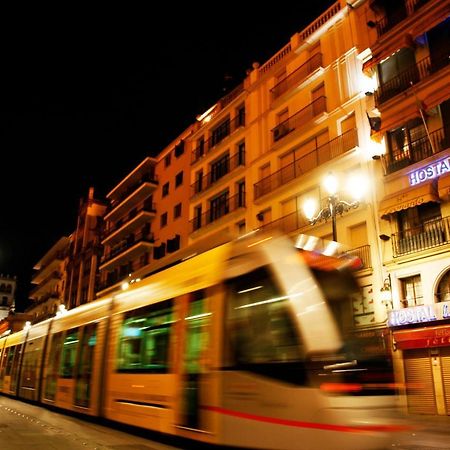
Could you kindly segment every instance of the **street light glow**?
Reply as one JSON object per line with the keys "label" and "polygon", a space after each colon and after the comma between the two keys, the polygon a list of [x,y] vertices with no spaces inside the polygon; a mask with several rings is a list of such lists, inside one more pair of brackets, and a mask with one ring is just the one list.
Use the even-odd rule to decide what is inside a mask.
{"label": "street light glow", "polygon": [[329,195],[328,196],[328,204],[315,215],[316,207],[314,201],[310,199],[306,200],[303,206],[303,210],[306,217],[312,225],[313,225],[320,220],[326,221],[331,218],[332,222],[332,229],[333,241],[337,241],[336,219],[337,214],[341,215],[353,208],[357,208],[359,205],[359,199],[364,195],[366,183],[361,177],[353,176],[348,181],[348,188],[352,196],[355,200],[351,202],[340,200],[337,194],[338,190],[338,181],[337,177],[330,173],[329,173],[324,180],[324,186]]}

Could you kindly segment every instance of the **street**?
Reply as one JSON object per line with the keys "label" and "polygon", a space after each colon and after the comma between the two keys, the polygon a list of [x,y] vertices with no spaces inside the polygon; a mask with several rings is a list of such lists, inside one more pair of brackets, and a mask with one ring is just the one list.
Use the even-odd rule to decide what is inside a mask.
{"label": "street", "polygon": [[[98,450],[172,450],[199,449],[200,445],[195,443],[188,447],[188,443],[156,441],[127,432],[51,411],[47,409],[5,397],[0,397],[0,449],[5,450],[21,450],[26,447],[35,450],[77,450],[81,449]],[[418,426],[416,431],[402,434],[396,441],[392,442],[391,449],[400,450],[424,450],[445,449],[450,450],[450,417],[439,417],[421,416],[410,421]]]}

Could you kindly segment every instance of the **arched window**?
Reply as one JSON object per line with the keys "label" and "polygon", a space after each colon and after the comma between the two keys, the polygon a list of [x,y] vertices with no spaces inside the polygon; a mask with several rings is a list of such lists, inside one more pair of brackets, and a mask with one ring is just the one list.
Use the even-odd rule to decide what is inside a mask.
{"label": "arched window", "polygon": [[439,282],[436,294],[437,301],[440,302],[450,301],[450,270],[448,270]]}

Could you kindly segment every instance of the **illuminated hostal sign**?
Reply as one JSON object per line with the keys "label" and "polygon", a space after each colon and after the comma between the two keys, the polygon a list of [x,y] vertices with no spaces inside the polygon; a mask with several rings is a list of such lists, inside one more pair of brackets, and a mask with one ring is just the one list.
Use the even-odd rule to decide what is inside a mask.
{"label": "illuminated hostal sign", "polygon": [[445,159],[435,162],[417,170],[409,174],[409,179],[410,185],[416,185],[425,181],[432,179],[450,171],[450,157],[445,158]]}
{"label": "illuminated hostal sign", "polygon": [[443,320],[450,319],[450,302],[442,302],[437,304],[425,305],[390,311],[388,317],[388,326],[391,327],[413,324],[432,322]]}

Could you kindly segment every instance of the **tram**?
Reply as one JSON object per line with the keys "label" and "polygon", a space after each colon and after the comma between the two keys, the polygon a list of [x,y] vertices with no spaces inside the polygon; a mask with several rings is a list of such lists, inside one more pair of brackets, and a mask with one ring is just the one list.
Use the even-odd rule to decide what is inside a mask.
{"label": "tram", "polygon": [[287,237],[256,233],[201,253],[151,275],[121,291],[71,310],[65,314],[33,325],[28,329],[0,338],[0,392],[38,403],[211,444],[270,450],[379,449],[391,443],[392,433],[404,430],[396,421],[396,400],[391,363],[380,345],[360,336],[352,330],[351,297],[360,293],[348,260],[297,249]]}

